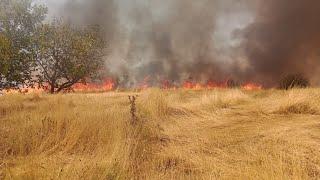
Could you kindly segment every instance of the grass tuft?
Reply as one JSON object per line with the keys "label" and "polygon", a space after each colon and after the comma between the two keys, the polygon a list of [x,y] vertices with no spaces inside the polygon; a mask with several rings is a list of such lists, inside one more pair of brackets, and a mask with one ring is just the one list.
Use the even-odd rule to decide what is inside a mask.
{"label": "grass tuft", "polygon": [[304,102],[301,103],[291,104],[289,105],[280,107],[280,110],[279,108],[278,113],[283,114],[312,114],[316,114],[319,112],[308,103]]}

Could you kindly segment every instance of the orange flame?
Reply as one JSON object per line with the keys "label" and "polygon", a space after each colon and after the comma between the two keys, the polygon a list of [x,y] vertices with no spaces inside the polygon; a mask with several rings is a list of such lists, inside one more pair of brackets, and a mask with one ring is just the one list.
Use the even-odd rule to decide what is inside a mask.
{"label": "orange flame", "polygon": [[105,91],[109,91],[114,90],[114,89],[116,85],[115,81],[112,80],[114,79],[108,78],[107,79],[106,78],[102,84],[94,83],[77,83],[71,88],[76,92],[88,92]]}
{"label": "orange flame", "polygon": [[260,85],[253,83],[247,83],[243,85],[242,88],[242,89],[247,90],[259,90],[263,89],[262,85]]}
{"label": "orange flame", "polygon": [[[190,90],[204,90],[221,89],[225,89],[230,87],[229,80],[220,82],[210,80],[205,83],[201,83],[195,82],[189,79],[182,83],[181,86],[176,86],[172,81],[168,80],[162,80],[160,83],[160,88],[166,90],[174,90],[180,88]],[[72,86],[71,91],[76,92],[105,92],[114,90],[118,84],[111,78],[107,78],[101,83],[77,83]],[[6,94],[21,93],[26,94],[35,93],[39,93],[48,92],[48,86],[43,86],[37,85],[33,87],[28,87],[20,88],[19,90],[13,89],[4,90],[0,93]],[[263,89],[262,85],[257,84],[249,82],[239,87],[244,90],[259,90]],[[150,82],[151,77],[147,76],[138,86],[138,89],[143,90],[147,89],[151,87]],[[64,92],[70,92],[69,90]]]}

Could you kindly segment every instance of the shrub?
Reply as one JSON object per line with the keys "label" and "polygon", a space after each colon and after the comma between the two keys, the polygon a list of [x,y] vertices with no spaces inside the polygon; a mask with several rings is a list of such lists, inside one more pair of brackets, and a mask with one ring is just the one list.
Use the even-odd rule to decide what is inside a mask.
{"label": "shrub", "polygon": [[310,86],[309,80],[301,74],[291,74],[286,76],[280,80],[280,89],[284,89],[286,90],[294,88],[306,88]]}

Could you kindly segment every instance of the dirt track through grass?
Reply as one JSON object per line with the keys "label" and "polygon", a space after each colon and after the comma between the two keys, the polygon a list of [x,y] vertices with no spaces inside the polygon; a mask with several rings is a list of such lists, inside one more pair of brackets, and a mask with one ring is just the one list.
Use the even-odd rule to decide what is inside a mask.
{"label": "dirt track through grass", "polygon": [[155,89],[140,92],[137,103],[137,114],[139,122],[133,126],[130,122],[130,108],[128,96],[136,93],[76,94],[50,96],[46,95],[13,95],[0,98],[0,157],[3,163],[0,164],[0,175],[6,179],[194,179],[320,179],[320,89],[315,89],[284,91],[271,90],[263,91],[221,90],[209,91],[163,91]]}

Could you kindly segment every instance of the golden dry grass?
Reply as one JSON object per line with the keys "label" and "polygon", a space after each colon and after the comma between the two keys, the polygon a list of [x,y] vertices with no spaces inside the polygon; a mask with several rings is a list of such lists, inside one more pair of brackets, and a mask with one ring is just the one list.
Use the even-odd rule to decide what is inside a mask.
{"label": "golden dry grass", "polygon": [[128,96],[136,93],[116,92],[101,94],[30,95],[11,95],[0,97],[0,179],[320,179],[320,89],[312,89],[284,91],[272,90],[251,91],[231,90],[197,91],[178,90],[174,91],[162,91],[158,89],[151,89],[138,93],[137,109],[138,123],[131,124]]}

